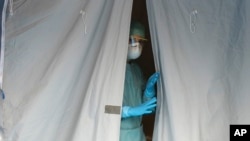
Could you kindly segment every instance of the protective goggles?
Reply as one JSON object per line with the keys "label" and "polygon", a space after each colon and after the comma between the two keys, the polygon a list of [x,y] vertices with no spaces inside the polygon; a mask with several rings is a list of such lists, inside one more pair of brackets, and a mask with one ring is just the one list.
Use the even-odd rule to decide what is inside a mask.
{"label": "protective goggles", "polygon": [[133,47],[136,47],[138,44],[143,45],[146,40],[146,39],[135,37],[137,36],[130,36],[129,41],[129,45]]}

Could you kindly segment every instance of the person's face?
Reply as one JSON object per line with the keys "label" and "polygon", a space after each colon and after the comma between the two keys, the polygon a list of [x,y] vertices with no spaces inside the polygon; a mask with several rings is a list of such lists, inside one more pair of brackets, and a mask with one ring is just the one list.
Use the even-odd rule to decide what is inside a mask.
{"label": "person's face", "polygon": [[141,40],[137,38],[133,38],[131,37],[129,41],[128,51],[127,58],[129,60],[133,60],[139,58],[142,52],[142,48],[143,48],[142,42]]}

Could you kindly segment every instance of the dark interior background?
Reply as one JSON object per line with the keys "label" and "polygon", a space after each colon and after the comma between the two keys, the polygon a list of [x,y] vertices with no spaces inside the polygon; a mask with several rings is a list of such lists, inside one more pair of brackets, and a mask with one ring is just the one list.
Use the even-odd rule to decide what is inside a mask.
{"label": "dark interior background", "polygon": [[[146,38],[147,40],[144,45],[143,50],[141,57],[136,60],[136,61],[142,69],[145,77],[146,79],[150,77],[150,75],[154,73],[155,71],[153,55],[152,50],[150,33],[149,28],[147,12],[146,7],[146,0],[134,0],[133,3],[132,16],[132,20],[134,20],[138,21],[144,25],[146,29]],[[145,115],[143,118],[143,123],[144,131],[147,137],[147,140],[150,141],[153,133],[154,123],[154,119],[155,115],[153,114],[149,115]]]}

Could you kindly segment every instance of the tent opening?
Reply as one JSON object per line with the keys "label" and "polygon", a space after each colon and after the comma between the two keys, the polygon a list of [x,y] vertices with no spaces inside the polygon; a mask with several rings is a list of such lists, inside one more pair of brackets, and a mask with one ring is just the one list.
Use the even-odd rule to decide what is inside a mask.
{"label": "tent opening", "polygon": [[[148,79],[155,71],[153,55],[152,50],[151,39],[149,30],[148,15],[147,16],[146,1],[144,0],[135,0],[134,2],[133,0],[132,15],[131,17],[133,21],[134,20],[138,21],[144,25],[146,30],[146,38],[147,40],[144,45],[143,49],[142,54],[139,58],[135,60],[136,62],[141,68],[143,72],[145,79]],[[148,115],[144,115],[143,118],[142,122],[145,135],[147,139],[147,141],[151,141],[152,139],[153,132],[154,126],[155,114],[152,114]]]}

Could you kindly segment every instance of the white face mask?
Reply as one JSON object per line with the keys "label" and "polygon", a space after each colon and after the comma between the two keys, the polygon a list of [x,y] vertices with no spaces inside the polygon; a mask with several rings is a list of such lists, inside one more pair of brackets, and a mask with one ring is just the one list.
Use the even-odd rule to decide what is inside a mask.
{"label": "white face mask", "polygon": [[139,58],[142,52],[142,45],[138,42],[134,42],[136,43],[129,44],[127,58],[129,60],[133,60]]}

